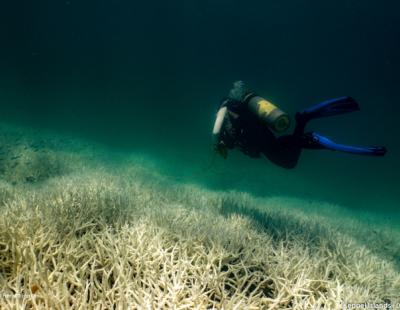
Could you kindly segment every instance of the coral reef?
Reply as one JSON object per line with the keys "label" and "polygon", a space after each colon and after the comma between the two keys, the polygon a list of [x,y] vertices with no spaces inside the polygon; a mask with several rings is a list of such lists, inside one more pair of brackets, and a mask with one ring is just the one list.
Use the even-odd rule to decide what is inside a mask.
{"label": "coral reef", "polygon": [[[193,185],[175,183],[156,171],[146,168],[142,161],[133,157],[118,164],[102,160],[101,148],[95,157],[92,148],[80,147],[80,142],[56,143],[57,139],[53,137],[53,146],[43,142],[36,153],[31,147],[39,137],[25,133],[21,145],[13,145],[14,133],[0,136],[0,143],[7,148],[3,160],[8,163],[15,154],[20,154],[24,161],[34,161],[34,165],[2,165],[0,187],[0,308],[27,309],[237,309],[339,309],[343,303],[370,302],[395,304],[399,301],[400,284],[399,249],[400,232],[388,226],[366,227],[361,220],[350,216],[339,206],[320,204],[316,211],[309,207],[305,201],[281,197],[262,199],[240,192],[215,192]],[[35,182],[26,179],[32,172]]]}

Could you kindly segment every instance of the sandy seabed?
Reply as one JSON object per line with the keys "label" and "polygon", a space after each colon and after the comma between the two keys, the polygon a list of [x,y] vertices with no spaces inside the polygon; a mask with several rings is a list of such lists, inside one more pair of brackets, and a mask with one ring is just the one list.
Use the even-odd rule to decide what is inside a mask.
{"label": "sandy seabed", "polygon": [[1,124],[0,132],[0,309],[339,309],[357,303],[369,303],[375,306],[389,304],[394,308],[400,301],[400,231],[395,225],[367,214],[354,214],[342,207],[326,203],[286,197],[259,198],[237,191],[211,191],[196,185],[173,181],[158,170],[146,156],[134,154],[113,154],[99,146],[81,141]]}

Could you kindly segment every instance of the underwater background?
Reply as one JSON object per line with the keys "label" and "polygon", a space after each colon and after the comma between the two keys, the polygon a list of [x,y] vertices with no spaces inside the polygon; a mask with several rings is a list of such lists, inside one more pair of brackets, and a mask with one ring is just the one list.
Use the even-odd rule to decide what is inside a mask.
{"label": "underwater background", "polygon": [[[204,0],[166,1],[107,1],[42,0],[38,1],[10,1],[1,3],[0,96],[0,121],[39,129],[44,128],[89,139],[121,151],[144,153],[155,160],[166,175],[178,181],[201,184],[212,189],[238,189],[260,196],[281,195],[328,201],[344,205],[348,208],[384,212],[390,217],[399,215],[399,201],[400,150],[399,135],[400,35],[400,4],[393,0],[383,2],[350,0],[328,1],[307,0],[275,1]],[[361,112],[313,121],[307,128],[324,134],[338,142],[359,145],[385,145],[389,150],[384,158],[361,157],[325,151],[304,151],[296,169],[288,171],[275,166],[265,159],[253,160],[233,151],[227,160],[211,158],[210,132],[220,99],[227,94],[234,80],[243,79],[256,92],[270,100],[292,115],[298,110],[326,99],[347,95],[357,99],[361,107]]]}
{"label": "underwater background", "polygon": [[[314,0],[254,1],[222,0],[136,1],[20,0],[0,3],[0,309],[13,309],[332,309],[400,307],[400,145],[399,140],[400,2],[392,0],[382,2],[362,0],[318,1]],[[358,156],[336,152],[304,150],[295,169],[285,170],[262,158],[252,159],[235,150],[225,159],[216,156],[212,151],[211,131],[219,104],[236,80],[243,80],[255,92],[271,101],[290,114],[327,99],[352,95],[359,103],[362,111],[311,121],[307,128],[340,143],[352,145],[383,145],[389,150],[384,157]]]}

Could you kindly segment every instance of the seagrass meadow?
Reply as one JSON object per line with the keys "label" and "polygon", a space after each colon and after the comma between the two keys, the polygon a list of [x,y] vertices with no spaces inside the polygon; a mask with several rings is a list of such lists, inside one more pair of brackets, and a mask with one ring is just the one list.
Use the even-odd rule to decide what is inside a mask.
{"label": "seagrass meadow", "polygon": [[400,279],[400,230],[395,220],[360,211],[355,212],[334,204],[283,196],[259,197],[240,191],[212,191],[199,185],[183,183],[160,173],[147,155],[113,151],[102,146],[60,135],[2,124],[1,128],[0,195],[1,210],[0,223],[0,308],[5,309],[280,309],[339,309],[345,303],[399,303]]}

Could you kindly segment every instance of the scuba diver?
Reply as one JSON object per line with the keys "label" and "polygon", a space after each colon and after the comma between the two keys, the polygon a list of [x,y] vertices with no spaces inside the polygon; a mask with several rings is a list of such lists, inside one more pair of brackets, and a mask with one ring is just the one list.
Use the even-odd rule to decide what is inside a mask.
{"label": "scuba diver", "polygon": [[296,113],[295,118],[296,124],[292,134],[282,135],[290,126],[289,116],[273,104],[249,90],[242,81],[236,81],[228,97],[224,98],[217,113],[213,131],[214,150],[224,158],[227,158],[228,150],[237,147],[245,154],[253,158],[258,158],[263,154],[274,163],[284,168],[291,169],[297,165],[302,149],[321,149],[345,152],[353,154],[375,156],[383,156],[387,151],[385,147],[377,146],[362,147],[339,144],[315,132],[304,133],[307,123],[313,119],[342,114],[359,110],[359,104],[351,97],[342,97],[325,101]]}

